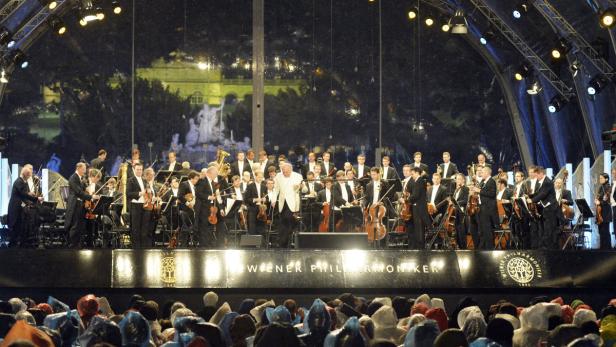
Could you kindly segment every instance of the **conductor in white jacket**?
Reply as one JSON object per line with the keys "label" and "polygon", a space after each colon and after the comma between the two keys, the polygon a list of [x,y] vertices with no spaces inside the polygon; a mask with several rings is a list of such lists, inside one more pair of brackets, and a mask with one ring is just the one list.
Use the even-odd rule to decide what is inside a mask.
{"label": "conductor in white jacket", "polygon": [[276,175],[274,179],[274,192],[278,197],[277,201],[271,202],[274,207],[277,202],[281,218],[278,235],[278,247],[284,248],[288,248],[291,235],[296,224],[294,213],[298,212],[300,207],[300,199],[299,192],[303,178],[301,174],[292,171],[292,164],[285,162],[281,164],[281,172]]}

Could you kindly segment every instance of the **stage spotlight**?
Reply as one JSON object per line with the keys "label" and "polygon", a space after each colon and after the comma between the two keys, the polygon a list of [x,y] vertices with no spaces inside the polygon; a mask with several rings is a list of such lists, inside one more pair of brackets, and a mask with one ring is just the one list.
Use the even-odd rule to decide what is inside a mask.
{"label": "stage spotlight", "polygon": [[80,12],[81,16],[80,23],[83,26],[92,21],[99,20],[103,20],[105,16],[104,13],[100,7],[95,6],[93,0],[81,0]]}
{"label": "stage spotlight", "polygon": [[468,24],[466,19],[464,15],[464,11],[461,9],[457,9],[454,15],[449,21],[448,23],[451,28],[451,33],[454,34],[467,34],[468,32]]}
{"label": "stage spotlight", "polygon": [[26,56],[25,55],[21,50],[17,49],[18,50],[13,50],[8,53],[7,54],[4,58],[4,61],[8,64],[15,64],[15,66],[18,66],[24,69],[28,67],[29,63]]}
{"label": "stage spotlight", "polygon": [[16,42],[13,40],[12,40],[7,44],[7,48],[12,48],[15,44]]}
{"label": "stage spotlight", "polygon": [[563,38],[560,38],[556,46],[552,49],[551,54],[554,59],[559,59],[563,57],[570,51],[571,47],[571,46],[567,40]]}
{"label": "stage spotlight", "polygon": [[430,17],[427,17],[425,21],[425,24],[430,27],[431,26],[434,24],[434,20]]}
{"label": "stage spotlight", "polygon": [[613,8],[609,8],[603,11],[600,11],[599,16],[600,27],[610,29],[616,24],[616,10]]}
{"label": "stage spotlight", "polygon": [[517,6],[513,9],[512,14],[515,19],[519,19],[525,14],[528,12],[529,6],[526,2],[523,2]]}
{"label": "stage spotlight", "polygon": [[589,83],[587,90],[588,94],[592,96],[593,95],[599,94],[605,88],[609,82],[609,81],[605,76],[601,75],[595,75],[597,76],[593,77]]}
{"label": "stage spotlight", "polygon": [[412,9],[408,12],[408,16],[409,20],[414,20],[417,16],[417,11],[416,9]]}
{"label": "stage spotlight", "polygon": [[58,4],[56,0],[39,0],[42,6],[47,6],[49,10],[54,10],[57,6]]}
{"label": "stage spotlight", "polygon": [[10,31],[6,28],[4,27],[0,27],[0,46],[5,44],[11,41],[11,37],[12,35]]}
{"label": "stage spotlight", "polygon": [[111,4],[112,5],[113,13],[117,15],[118,15],[122,12],[122,8],[120,3],[121,2],[117,0],[113,0]]}
{"label": "stage spotlight", "polygon": [[521,81],[522,80],[528,76],[530,72],[530,68],[528,65],[524,64],[522,64],[514,74],[514,76],[517,81]]}
{"label": "stage spotlight", "polygon": [[1,83],[5,84],[9,82],[7,76],[7,75],[4,69],[3,68],[0,74],[0,83]]}
{"label": "stage spotlight", "polygon": [[536,95],[542,91],[542,88],[536,80],[535,82],[531,83],[527,89],[527,93],[530,95]]}
{"label": "stage spotlight", "polygon": [[441,28],[443,32],[447,32],[451,29],[450,28],[449,24],[443,24]]}
{"label": "stage spotlight", "polygon": [[567,103],[567,99],[561,96],[561,95],[557,95],[551,99],[549,105],[548,104],[548,109],[550,113],[556,113],[560,111],[565,105]]}
{"label": "stage spotlight", "polygon": [[66,31],[67,30],[66,26],[61,19],[56,16],[52,16],[49,20],[49,24],[54,31],[59,35],[63,35]]}
{"label": "stage spotlight", "polygon": [[576,77],[578,73],[581,68],[581,65],[579,61],[575,60],[574,63],[573,61],[569,67],[569,69],[573,77]]}
{"label": "stage spotlight", "polygon": [[489,29],[481,36],[480,41],[481,44],[485,45],[489,42],[496,36],[495,32],[491,29]]}

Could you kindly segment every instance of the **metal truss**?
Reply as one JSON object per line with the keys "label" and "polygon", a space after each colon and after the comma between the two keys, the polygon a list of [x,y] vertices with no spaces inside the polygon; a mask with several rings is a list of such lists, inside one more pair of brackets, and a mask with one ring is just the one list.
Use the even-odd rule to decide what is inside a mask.
{"label": "metal truss", "polygon": [[599,72],[609,79],[615,75],[616,75],[612,66],[604,59],[598,53],[575,29],[547,0],[535,0],[533,4],[546,20],[551,23],[561,36],[570,41],[595,67]]}
{"label": "metal truss", "polygon": [[0,23],[3,22],[7,18],[22,4],[27,0],[9,0],[0,10]]}
{"label": "metal truss", "polygon": [[524,57],[533,67],[537,71],[550,83],[559,94],[568,100],[575,95],[574,91],[565,83],[561,80],[555,72],[551,70],[548,66],[532,49],[525,41],[494,12],[484,0],[469,0],[488,20],[494,27],[498,29],[501,33]]}
{"label": "metal truss", "polygon": [[13,40],[16,42],[15,46],[24,51],[44,32],[43,27],[51,14],[61,15],[62,12],[66,11],[66,5],[70,3],[70,0],[57,0],[57,6],[52,12],[47,6],[43,6],[39,12],[35,15],[13,35]]}

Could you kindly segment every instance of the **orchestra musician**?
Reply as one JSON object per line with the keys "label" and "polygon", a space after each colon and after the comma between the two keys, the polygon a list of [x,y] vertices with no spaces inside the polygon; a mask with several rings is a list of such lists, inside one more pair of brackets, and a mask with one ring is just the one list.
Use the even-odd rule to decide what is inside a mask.
{"label": "orchestra musician", "polygon": [[[225,209],[224,216],[226,223],[231,225],[235,225],[241,228],[247,227],[246,222],[247,221],[245,207],[242,203],[238,209],[234,208],[234,204],[238,201],[244,202],[244,193],[242,189],[242,185],[243,181],[239,176],[233,176],[231,179],[231,186],[227,195],[225,199],[224,197],[222,201],[227,202],[221,207]],[[238,229],[237,227],[234,229]]]}
{"label": "orchestra musician", "polygon": [[[519,248],[524,249],[530,249],[531,245],[530,222],[528,214],[523,212],[523,207],[518,208],[519,214],[512,218],[511,221],[510,227],[512,235],[516,240]],[[528,184],[525,184],[525,174],[521,171],[516,171],[514,175],[514,185],[512,198],[514,199],[513,204],[514,210],[518,199],[523,198],[527,193]]]}
{"label": "orchestra musician", "polygon": [[127,178],[129,179],[135,176],[135,166],[138,164],[142,164],[141,160],[140,159],[140,150],[137,148],[133,148],[131,151],[131,155],[130,166],[128,170],[127,171]]}
{"label": "orchestra musician", "polygon": [[418,151],[419,152],[415,152],[413,157],[414,161],[411,165],[413,169],[414,168],[419,168],[424,175],[424,172],[427,176],[429,174],[429,170],[428,165],[425,164],[421,162],[422,158],[422,153]]}
{"label": "orchestra musician", "polygon": [[[195,188],[196,196],[196,202],[194,208],[198,231],[199,247],[205,247],[224,246],[226,241],[226,228],[221,211],[224,206],[222,204],[221,191],[225,191],[227,187],[224,180],[218,177],[219,169],[217,164],[214,162],[209,164],[207,169],[202,169],[200,179]],[[208,218],[211,214],[216,216],[216,223],[212,224]],[[215,207],[218,209],[214,214],[210,207]]]}
{"label": "orchestra musician", "polygon": [[[541,239],[541,230],[542,225],[539,220],[535,217],[531,216],[529,219],[530,241],[530,249],[539,249],[541,245],[540,243]],[[537,167],[531,164],[528,169],[528,178],[526,182],[526,191],[528,196],[532,196],[535,192],[537,180]]]}
{"label": "orchestra musician", "polygon": [[274,191],[277,197],[277,201],[272,201],[272,208],[277,204],[278,210],[280,214],[280,224],[278,230],[278,247],[284,248],[288,248],[290,244],[291,235],[296,224],[295,214],[299,211],[300,204],[299,191],[301,187],[302,175],[292,171],[292,165],[288,162],[283,162],[280,167],[282,171],[277,174],[274,180]]}
{"label": "orchestra musician", "polygon": [[[512,190],[508,186],[508,181],[502,177],[504,176],[499,174],[497,181],[497,191],[496,198],[498,205],[499,201],[502,207],[502,211],[497,208],[498,217],[499,225],[503,229],[509,225],[511,217],[512,212],[512,208],[511,199],[513,195]],[[507,241],[506,248],[510,248],[511,244],[511,237]]]}
{"label": "orchestra musician", "polygon": [[257,214],[258,216],[260,206],[265,205],[266,203],[266,195],[267,189],[263,174],[261,171],[255,171],[255,181],[249,184],[244,193],[244,202],[247,206],[248,224],[248,234],[254,235],[263,234],[266,222],[257,220]]}
{"label": "orchestra musician", "polygon": [[179,246],[188,246],[189,234],[193,231],[196,224],[195,219],[195,210],[194,210],[196,199],[196,186],[200,179],[199,173],[195,171],[190,171],[187,176],[187,180],[181,183],[178,188],[178,205],[180,221],[182,226],[179,237]]}
{"label": "orchestra musician", "polygon": [[306,199],[307,203],[307,208],[304,209],[306,216],[305,220],[308,222],[307,226],[309,231],[317,231],[318,223],[320,219],[321,213],[321,208],[319,208],[319,204],[317,202],[317,197],[319,192],[324,188],[322,183],[315,181],[315,177],[313,172],[308,172],[306,180],[302,182],[301,192]]}
{"label": "orchestra musician", "polygon": [[167,155],[168,159],[168,163],[165,168],[165,170],[173,172],[177,172],[181,170],[182,169],[182,165],[176,161],[176,152],[174,151],[169,151]]}
{"label": "orchestra musician", "polygon": [[355,171],[353,170],[349,170],[345,172],[345,176],[347,184],[350,188],[353,195],[353,200],[358,198],[360,197],[358,193],[361,186],[360,182],[355,177]]}
{"label": "orchestra musician", "polygon": [[312,197],[316,197],[318,193],[319,192],[324,188],[322,183],[318,182],[315,178],[315,174],[312,172],[308,172],[307,175],[307,179],[302,184],[302,194],[307,195]]}
{"label": "orchestra musician", "polygon": [[436,218],[439,214],[444,213],[447,208],[447,205],[442,203],[447,197],[447,190],[441,183],[441,175],[438,173],[434,173],[432,176],[432,185],[427,189],[428,204],[431,204],[436,210],[436,211],[433,217],[436,221]]}
{"label": "orchestra musician", "polygon": [[[356,173],[356,177],[361,181],[368,181],[370,178],[370,167],[368,167],[365,163],[366,159],[365,154],[359,154],[357,157],[357,164],[354,168]],[[364,187],[367,183],[363,183]]]}
{"label": "orchestra musician", "polygon": [[[554,184],[556,197],[557,202],[560,207],[564,205],[571,206],[573,205],[572,195],[571,192],[564,187],[564,183],[562,178],[558,178],[554,180]],[[559,208],[557,212],[558,216],[558,222],[559,226],[564,226],[568,222],[563,212],[562,208]]]}
{"label": "orchestra musician", "polygon": [[494,180],[491,176],[492,171],[490,166],[483,166],[478,170],[482,176],[482,180],[478,187],[473,187],[474,192],[479,194],[479,208],[478,217],[479,243],[476,248],[484,250],[493,249],[493,227],[499,225],[496,202],[496,184]]}
{"label": "orchestra musician", "polygon": [[[146,190],[149,194],[150,203],[155,204],[159,203],[162,199],[158,195],[161,185],[155,181],[155,171],[150,167],[143,171],[143,176],[145,180]],[[146,238],[142,238],[145,248],[148,248],[152,246],[152,237],[156,227],[158,221],[155,217],[151,210],[148,217],[150,218],[146,218],[142,221],[144,230],[143,234]],[[148,215],[145,212],[144,216]]]}
{"label": "orchestra musician", "polygon": [[421,167],[412,167],[411,170],[412,183],[408,184],[409,190],[409,195],[408,200],[411,204],[412,208],[412,227],[407,229],[408,241],[408,248],[417,250],[425,248],[425,230],[430,224],[430,220],[427,209],[427,180],[426,176],[422,174],[424,172]]}
{"label": "orchestra musician", "polygon": [[276,166],[272,165],[270,165],[267,170],[268,174],[268,179],[274,180],[277,174],[277,171]]}
{"label": "orchestra musician", "polygon": [[384,200],[389,189],[389,184],[385,181],[381,179],[381,173],[379,167],[372,167],[370,171],[371,180],[366,187],[364,203],[364,209],[367,209],[371,206],[380,202]]}
{"label": "orchestra musician", "polygon": [[[179,225],[179,207],[178,209],[179,201],[179,185],[180,185],[178,177],[171,177],[170,179],[168,189],[161,188],[157,191],[163,195],[160,197],[162,204],[160,209],[164,209],[160,212],[164,215],[171,230],[176,230]],[[164,190],[164,193],[161,192],[161,189]]]}
{"label": "orchestra musician", "polygon": [[190,162],[186,161],[185,161],[181,163],[181,168],[179,171],[179,177],[186,176],[192,171],[191,168]]}
{"label": "orchestra musician", "polygon": [[[32,203],[28,201],[25,205],[24,211],[24,219],[23,230],[26,234],[26,240],[30,240],[38,235],[38,231],[41,223],[40,220],[38,200],[37,203]],[[27,181],[29,192],[36,197],[42,196],[41,179],[34,172],[28,179]],[[23,167],[28,167],[30,172],[33,172],[33,168],[31,164],[27,164]],[[28,243],[21,243],[22,247]]]}
{"label": "orchestra musician", "polygon": [[268,167],[273,165],[273,162],[269,160],[267,153],[265,150],[261,150],[260,152],[259,150],[259,166],[260,170],[263,174],[264,178],[267,174],[267,171]]}
{"label": "orchestra musician", "polygon": [[323,174],[323,170],[322,166],[318,165],[314,167],[314,178],[315,182],[320,183],[322,184],[321,180],[327,176]]}
{"label": "orchestra musician", "polygon": [[[610,196],[610,202],[612,213],[612,221],[616,227],[616,185],[612,183],[611,187]],[[616,167],[613,167],[611,171],[612,176],[610,177],[616,178]],[[614,233],[615,235],[616,233],[616,228],[615,226]],[[616,245],[615,248],[616,250]]]}
{"label": "orchestra musician", "polygon": [[449,152],[443,152],[442,157],[444,162],[438,165],[438,170],[441,175],[443,184],[447,189],[448,196],[452,193],[456,186],[455,181],[455,177],[458,172],[457,164],[450,162],[451,157]]}
{"label": "orchestra musician", "polygon": [[595,198],[595,205],[601,207],[601,216],[603,220],[601,224],[598,224],[600,243],[599,249],[604,250],[611,249],[611,239],[609,231],[609,224],[612,220],[612,212],[610,204],[610,199],[609,195],[611,191],[610,186],[609,175],[605,173],[599,175],[598,181],[599,185]]}
{"label": "orchestra musician", "polygon": [[[252,169],[252,168],[255,163],[255,153],[253,149],[248,149],[246,152],[246,160],[248,163],[250,168]],[[254,177],[254,172],[253,170],[249,171],[253,174],[252,177]]]}
{"label": "orchestra musician", "polygon": [[111,177],[106,181],[106,185],[105,186],[102,190],[102,195],[110,197],[112,197],[114,201],[119,199],[119,198],[122,194],[122,192],[117,190],[117,182],[115,178]]}
{"label": "orchestra musician", "polygon": [[467,237],[466,220],[465,216],[466,212],[466,207],[468,202],[469,188],[465,185],[466,177],[461,173],[455,174],[455,187],[453,195],[453,199],[456,205],[456,215],[455,226],[458,249],[467,249]]}
{"label": "orchestra musician", "polygon": [[[398,201],[399,204],[403,204],[406,202],[404,194],[410,194],[411,185],[414,183],[413,179],[411,175],[411,164],[405,164],[402,168],[403,178],[401,184],[402,188],[402,192],[400,194]],[[405,228],[407,232],[413,228],[412,219],[405,221]]]}
{"label": "orchestra musician", "polygon": [[238,177],[242,177],[244,172],[247,171],[250,173],[250,177],[252,177],[252,169],[249,162],[248,161],[245,157],[245,153],[241,151],[239,151],[236,156],[237,160],[230,165],[230,175],[233,176],[237,175]]}
{"label": "orchestra musician", "polygon": [[[85,190],[88,195],[93,195],[102,190],[101,176],[101,172],[97,169],[92,168],[88,170],[88,178],[87,184]],[[86,219],[85,228],[85,244],[86,248],[93,248],[95,243],[97,229],[98,227],[98,219],[97,218],[93,219]]]}
{"label": "orchestra musician", "polygon": [[391,163],[390,158],[387,154],[382,157],[382,164],[381,168],[382,174],[382,179],[387,181],[389,183],[394,183],[396,179],[397,181],[399,178],[398,174],[395,169],[395,168],[391,166]]}
{"label": "orchestra musician", "polygon": [[537,204],[538,208],[541,212],[539,232],[539,247],[543,249],[549,249],[556,250],[559,246],[558,240],[559,236],[559,232],[557,224],[557,211],[559,207],[556,201],[554,186],[552,182],[546,175],[544,167],[535,167],[536,180],[533,192],[526,201],[529,203],[533,203]]}
{"label": "orchestra musician", "polygon": [[13,183],[8,208],[9,245],[9,247],[18,247],[25,243],[28,235],[26,234],[25,223],[25,208],[28,203],[34,203],[44,201],[41,196],[37,197],[33,190],[30,189],[27,182],[32,175],[32,165],[25,165],[21,170],[20,175]]}
{"label": "orchestra musician", "polygon": [[[337,191],[334,187],[333,179],[331,177],[327,177],[323,180],[324,184],[324,188],[318,194],[317,201],[322,207],[328,209],[329,217],[327,231],[331,232],[335,231],[335,225],[342,217],[340,206],[344,205],[338,190]],[[320,223],[323,223],[323,219],[326,216],[321,215]]]}
{"label": "orchestra musician", "polygon": [[106,177],[105,162],[106,162],[107,154],[106,150],[102,149],[101,148],[98,152],[97,157],[90,161],[90,168],[99,170],[101,176],[100,181],[104,181]]}
{"label": "orchestra musician", "polygon": [[349,185],[347,184],[345,172],[341,170],[336,172],[336,183],[333,189],[338,191],[336,195],[339,195],[342,200],[342,205],[348,205],[354,202],[353,193]]}
{"label": "orchestra musician", "polygon": [[150,218],[150,211],[145,211],[143,207],[145,201],[146,183],[143,177],[143,165],[140,163],[136,163],[133,167],[134,176],[128,179],[126,189],[126,199],[131,201],[129,211],[130,215],[131,243],[134,249],[143,248],[152,244],[147,242],[151,240],[147,234],[147,222]]}
{"label": "orchestra musician", "polygon": [[333,162],[331,162],[331,154],[328,152],[324,152],[322,155],[322,160],[321,164],[322,170],[322,174],[325,176],[332,177],[336,174],[337,170]]}
{"label": "orchestra musician", "polygon": [[68,248],[80,248],[80,239],[85,227],[85,212],[84,203],[88,200],[97,200],[101,197],[97,194],[93,195],[88,194],[85,190],[86,186],[86,164],[81,162],[76,164],[76,169],[74,174],[72,174],[68,181],[69,189],[69,193],[67,201],[67,206],[65,218],[65,229],[68,234]]}
{"label": "orchestra musician", "polygon": [[240,188],[242,193],[244,193],[248,186],[252,181],[252,177],[250,172],[248,171],[244,171],[241,177]]}

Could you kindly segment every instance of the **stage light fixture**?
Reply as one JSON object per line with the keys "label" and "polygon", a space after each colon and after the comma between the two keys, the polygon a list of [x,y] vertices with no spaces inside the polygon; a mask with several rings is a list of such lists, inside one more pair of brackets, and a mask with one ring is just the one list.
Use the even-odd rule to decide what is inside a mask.
{"label": "stage light fixture", "polygon": [[569,67],[569,69],[573,77],[576,77],[580,69],[581,69],[581,65],[579,61],[575,59],[574,63],[573,61]]}
{"label": "stage light fixture", "polygon": [[451,29],[450,28],[449,24],[445,23],[447,24],[443,24],[441,28],[441,29],[443,32],[447,32]]}
{"label": "stage light fixture", "polygon": [[431,17],[427,17],[425,21],[425,24],[429,27],[433,25],[434,23],[434,21]]}
{"label": "stage light fixture", "polygon": [[606,77],[600,74],[595,76],[594,76],[589,83],[587,90],[588,94],[592,96],[601,93],[602,90],[608,85],[609,81]]}
{"label": "stage light fixture", "polygon": [[599,12],[599,22],[601,27],[609,29],[613,27],[616,23],[616,9],[612,8],[607,9]]}
{"label": "stage light fixture", "polygon": [[560,112],[560,111],[565,105],[568,101],[567,99],[560,95],[555,95],[550,101],[548,107],[549,112],[551,113],[555,113]]}
{"label": "stage light fixture", "polygon": [[49,24],[54,31],[59,35],[63,35],[67,30],[66,26],[60,18],[56,16],[52,16],[49,20]]}
{"label": "stage light fixture", "polygon": [[0,74],[0,83],[1,83],[5,84],[9,82],[5,69],[2,69],[1,73]]}
{"label": "stage light fixture", "polygon": [[485,45],[489,42],[496,36],[495,32],[492,29],[488,29],[480,38],[480,43],[484,45]]}
{"label": "stage light fixture", "polygon": [[87,23],[97,20],[103,20],[105,16],[103,11],[101,7],[95,6],[94,0],[82,0],[81,3],[80,12],[81,16],[80,23],[83,26],[87,25]]}
{"label": "stage light fixture", "polygon": [[527,93],[530,95],[535,95],[539,94],[542,90],[542,88],[537,81],[532,82],[527,89]]}
{"label": "stage light fixture", "polygon": [[114,14],[118,15],[122,12],[122,8],[120,3],[121,2],[117,0],[113,0],[111,3],[111,4],[113,11]]}
{"label": "stage light fixture", "polygon": [[515,19],[519,19],[525,14],[528,12],[529,6],[526,2],[522,2],[513,9],[512,14]]}
{"label": "stage light fixture", "polygon": [[56,0],[39,0],[39,3],[43,6],[49,7],[48,8],[49,10],[53,10],[56,8],[58,4]]}
{"label": "stage light fixture", "polygon": [[454,34],[467,34],[468,32],[468,24],[464,14],[464,11],[461,9],[457,9],[453,17],[449,20],[448,25],[451,26],[451,33]]}
{"label": "stage light fixture", "polygon": [[413,9],[408,12],[408,16],[409,20],[414,20],[417,16],[417,11],[414,9]]}
{"label": "stage light fixture", "polygon": [[526,64],[521,64],[519,68],[515,71],[514,76],[517,81],[521,81],[522,80],[528,76],[530,72],[530,67]]}
{"label": "stage light fixture", "polygon": [[17,49],[11,51],[5,55],[3,59],[6,65],[7,64],[13,64],[22,68],[23,69],[27,68],[29,64],[28,60],[24,53],[21,50]]}
{"label": "stage light fixture", "polygon": [[0,46],[5,44],[11,41],[12,34],[11,33],[8,29],[4,27],[0,27]]}
{"label": "stage light fixture", "polygon": [[15,44],[16,42],[13,40],[12,40],[7,44],[7,48],[12,48]]}
{"label": "stage light fixture", "polygon": [[559,59],[563,57],[570,51],[571,47],[570,43],[565,39],[561,38],[556,45],[552,50],[551,52],[551,56],[555,59]]}

